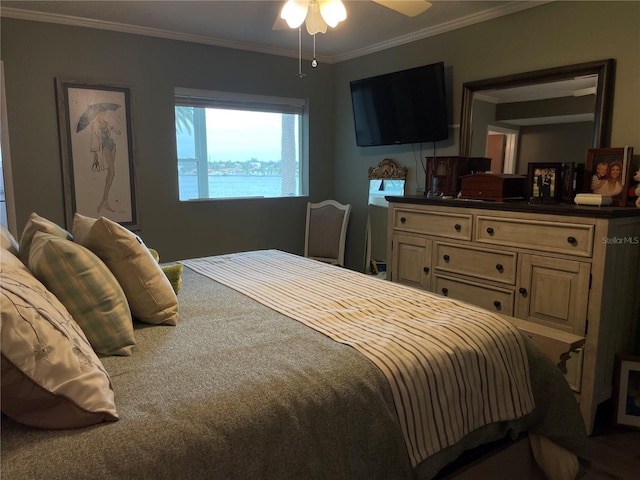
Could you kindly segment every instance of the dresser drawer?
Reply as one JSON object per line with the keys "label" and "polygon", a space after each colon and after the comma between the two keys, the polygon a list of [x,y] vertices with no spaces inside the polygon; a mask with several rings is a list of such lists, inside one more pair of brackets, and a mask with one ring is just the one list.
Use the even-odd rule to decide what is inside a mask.
{"label": "dresser drawer", "polygon": [[414,211],[416,210],[394,209],[393,226],[394,230],[438,236],[442,236],[454,239],[471,240],[472,230],[472,216],[465,214],[458,214],[434,212]]}
{"label": "dresser drawer", "polygon": [[514,296],[514,291],[467,281],[456,278],[436,274],[434,280],[435,287],[434,292],[443,295],[479,306],[488,310],[510,316],[513,316]]}
{"label": "dresser drawer", "polygon": [[440,271],[451,272],[512,285],[515,285],[517,265],[517,254],[512,252],[503,252],[440,242],[436,242],[434,266]]}
{"label": "dresser drawer", "polygon": [[475,241],[489,244],[504,245],[539,250],[546,252],[560,253],[591,257],[593,248],[594,226],[554,222],[531,220],[509,219],[500,217],[478,216],[476,224]]}

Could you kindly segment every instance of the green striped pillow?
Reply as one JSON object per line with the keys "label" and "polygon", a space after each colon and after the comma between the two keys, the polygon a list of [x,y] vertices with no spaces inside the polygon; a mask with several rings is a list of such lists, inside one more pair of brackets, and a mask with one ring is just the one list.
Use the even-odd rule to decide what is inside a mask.
{"label": "green striped pillow", "polygon": [[96,352],[105,355],[131,355],[132,348],[135,343],[131,313],[123,290],[105,264],[94,254],[84,247],[71,241],[38,231],[33,238],[28,266],[33,273],[61,302],[80,326]]}

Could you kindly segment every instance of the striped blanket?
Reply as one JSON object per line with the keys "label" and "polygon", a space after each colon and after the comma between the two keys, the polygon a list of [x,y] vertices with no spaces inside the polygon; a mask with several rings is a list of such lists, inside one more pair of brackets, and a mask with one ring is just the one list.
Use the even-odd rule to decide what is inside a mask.
{"label": "striped blanket", "polygon": [[532,411],[534,406],[524,343],[519,332],[507,322],[487,311],[467,304],[291,254],[273,250],[265,250],[181,261],[184,265],[320,332],[339,342],[352,346],[378,366],[388,380],[412,465],[416,465],[431,455],[455,443],[468,433],[488,423],[517,419]]}

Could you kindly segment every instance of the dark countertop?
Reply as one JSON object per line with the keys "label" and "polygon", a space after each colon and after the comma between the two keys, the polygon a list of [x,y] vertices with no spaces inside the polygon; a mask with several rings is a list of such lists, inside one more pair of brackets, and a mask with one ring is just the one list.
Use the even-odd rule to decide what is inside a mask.
{"label": "dark countertop", "polygon": [[640,216],[640,208],[630,207],[600,206],[590,206],[560,203],[552,204],[531,204],[523,200],[502,202],[430,198],[420,195],[409,195],[407,196],[386,196],[385,199],[391,203],[402,203],[422,205],[435,205],[470,208],[546,214],[603,218],[616,218]]}

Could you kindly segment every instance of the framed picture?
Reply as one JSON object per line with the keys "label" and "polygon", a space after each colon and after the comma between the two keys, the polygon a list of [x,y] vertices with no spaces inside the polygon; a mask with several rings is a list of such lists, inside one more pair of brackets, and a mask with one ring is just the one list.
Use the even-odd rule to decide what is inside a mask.
{"label": "framed picture", "polygon": [[630,165],[633,152],[633,147],[625,147],[623,148],[610,148],[588,149],[586,158],[583,190],[587,193],[592,193],[611,196],[613,199],[613,205],[625,206],[627,197],[627,190],[630,183]]}
{"label": "framed picture", "polygon": [[137,222],[131,125],[130,89],[119,86],[103,86],[58,80],[56,84],[65,204],[66,227],[71,228],[75,212],[92,218],[104,216],[129,228],[137,228]]}
{"label": "framed picture", "polygon": [[564,184],[562,179],[563,167],[563,163],[529,163],[528,167],[527,186],[528,189],[527,194],[532,201],[536,201],[544,203],[555,203],[562,199],[564,188]]}
{"label": "framed picture", "polygon": [[562,164],[562,168],[561,175],[562,184],[561,201],[564,203],[572,203],[574,199],[574,196],[576,184],[576,171],[574,162],[567,162]]}
{"label": "framed picture", "polygon": [[616,363],[614,381],[614,390],[613,394],[614,398],[615,420],[616,425],[622,425],[640,428],[640,356],[618,354],[616,357]]}

